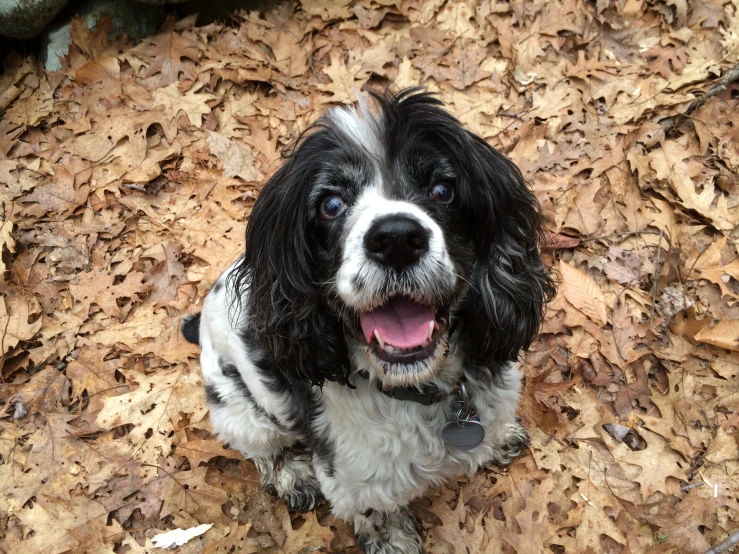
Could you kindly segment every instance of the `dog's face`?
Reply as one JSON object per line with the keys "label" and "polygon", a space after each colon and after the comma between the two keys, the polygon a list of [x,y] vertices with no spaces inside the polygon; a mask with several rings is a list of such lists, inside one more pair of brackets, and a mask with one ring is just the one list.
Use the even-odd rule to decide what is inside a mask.
{"label": "dog's face", "polygon": [[508,360],[529,343],[538,328],[542,306],[552,287],[538,255],[539,220],[536,202],[513,165],[478,138],[464,131],[432,96],[410,92],[378,100],[379,110],[375,115],[368,108],[331,110],[298,146],[286,164],[264,188],[249,223],[244,271],[252,282],[249,303],[255,335],[268,350],[274,351],[279,365],[298,364],[297,377],[316,382],[343,377],[335,374],[340,363],[345,376],[350,356],[363,355],[378,378],[387,386],[424,383],[435,376],[452,347],[469,363],[490,366]]}

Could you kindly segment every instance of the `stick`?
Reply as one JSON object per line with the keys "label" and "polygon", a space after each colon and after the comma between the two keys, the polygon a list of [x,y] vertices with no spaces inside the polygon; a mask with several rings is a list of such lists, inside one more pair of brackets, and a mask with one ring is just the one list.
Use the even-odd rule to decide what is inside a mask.
{"label": "stick", "polygon": [[661,245],[663,233],[663,229],[660,229],[660,234],[657,249],[657,257],[653,279],[653,285],[651,306],[649,324],[650,330],[652,327],[655,310],[656,298],[658,287],[660,268]]}
{"label": "stick", "polygon": [[733,82],[739,81],[739,63],[734,68],[725,73],[723,77],[704,95],[696,99],[691,103],[683,114],[679,114],[665,119],[660,122],[664,132],[666,132],[676,124],[681,119],[689,116],[695,111],[705,104],[708,100],[722,92]]}
{"label": "stick", "polygon": [[731,548],[739,542],[739,531],[736,531],[731,535],[724,541],[718,545],[712,548],[705,552],[705,554],[721,554],[725,552]]}

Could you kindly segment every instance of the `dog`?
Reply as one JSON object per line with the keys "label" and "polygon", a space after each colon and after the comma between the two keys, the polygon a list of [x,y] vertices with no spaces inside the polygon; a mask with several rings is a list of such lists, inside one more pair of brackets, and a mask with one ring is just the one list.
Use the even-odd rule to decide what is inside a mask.
{"label": "dog", "polygon": [[199,314],[184,319],[183,336],[201,346],[201,365],[212,426],[219,438],[257,464],[264,488],[284,498],[290,511],[308,511],[325,497],[337,516],[352,524],[364,552],[374,554],[420,554],[421,534],[407,504],[430,488],[489,464],[508,465],[529,440],[515,414],[522,383],[516,360],[537,334],[546,303],[554,294],[554,283],[539,251],[542,237],[540,206],[514,164],[479,137],[463,129],[435,95],[414,87],[394,94],[371,94],[353,107],[333,107],[296,141],[282,165],[261,190],[247,226],[245,254],[214,283]]}

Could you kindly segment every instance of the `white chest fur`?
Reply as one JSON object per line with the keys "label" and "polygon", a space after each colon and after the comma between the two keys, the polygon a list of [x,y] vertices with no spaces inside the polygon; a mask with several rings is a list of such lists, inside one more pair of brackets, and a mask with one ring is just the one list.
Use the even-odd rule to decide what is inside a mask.
{"label": "white chest fur", "polygon": [[332,503],[336,514],[340,516],[371,508],[389,510],[410,501],[422,491],[439,484],[453,476],[473,472],[486,463],[498,458],[497,452],[509,441],[515,420],[515,410],[520,392],[520,375],[516,366],[509,365],[497,386],[483,386],[468,379],[468,388],[486,432],[484,442],[470,451],[459,450],[445,444],[441,437],[442,428],[449,421],[447,400],[427,407],[410,401],[392,399],[382,394],[366,379],[355,379],[356,389],[352,390],[336,384],[327,385],[322,391],[324,412],[315,422],[318,431],[326,433],[333,443],[333,475],[329,476],[325,468],[317,468],[324,493]]}

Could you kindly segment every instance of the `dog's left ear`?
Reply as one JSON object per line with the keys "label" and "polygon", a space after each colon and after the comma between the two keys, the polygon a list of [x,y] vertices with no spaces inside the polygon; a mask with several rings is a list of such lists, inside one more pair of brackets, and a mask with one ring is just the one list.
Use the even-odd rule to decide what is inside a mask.
{"label": "dog's left ear", "polygon": [[286,161],[264,186],[253,209],[247,226],[245,255],[237,267],[230,283],[238,300],[240,293],[246,297],[245,305],[247,326],[245,332],[273,357],[279,371],[291,382],[305,382],[320,386],[326,381],[346,382],[349,371],[348,353],[341,323],[328,309],[322,299],[322,293],[313,278],[314,261],[308,232],[311,180],[326,148],[326,130],[317,124],[306,137],[301,138]]}
{"label": "dog's left ear", "polygon": [[476,135],[465,132],[466,168],[461,198],[463,211],[469,214],[477,258],[469,294],[460,314],[460,339],[466,342],[465,351],[474,365],[482,365],[492,369],[495,365],[516,359],[520,350],[527,348],[538,333],[546,304],[555,294],[555,287],[548,268],[541,259],[539,250],[543,237],[542,221],[539,203],[524,181],[518,167]]}

